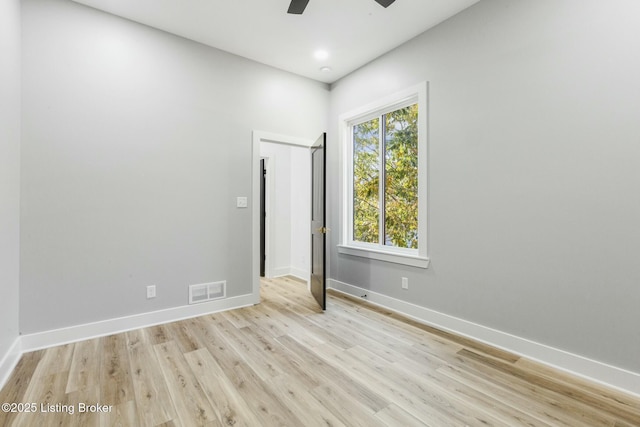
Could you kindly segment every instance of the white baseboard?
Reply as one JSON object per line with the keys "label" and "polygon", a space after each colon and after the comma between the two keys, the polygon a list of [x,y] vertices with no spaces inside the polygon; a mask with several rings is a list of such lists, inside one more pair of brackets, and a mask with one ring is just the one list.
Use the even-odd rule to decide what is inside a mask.
{"label": "white baseboard", "polygon": [[21,357],[22,353],[21,345],[21,341],[20,337],[16,337],[13,343],[7,352],[0,361],[0,390],[4,386],[9,377],[18,363]]}
{"label": "white baseboard", "polygon": [[429,325],[447,331],[487,344],[575,375],[640,397],[640,373],[633,372],[590,359],[526,339],[438,312],[433,310],[367,290],[362,288],[332,279],[327,279],[328,286],[332,289],[357,297],[367,294],[366,301],[403,314]]}
{"label": "white baseboard", "polygon": [[272,277],[274,278],[286,276],[293,276],[307,282],[309,281],[309,271],[291,266],[286,267],[281,267],[273,269],[272,273]]}
{"label": "white baseboard", "polygon": [[272,278],[274,278],[286,276],[291,274],[291,267],[278,267],[280,268],[276,268],[272,269],[271,274],[272,272]]}
{"label": "white baseboard", "polygon": [[310,277],[309,272],[308,270],[300,269],[295,267],[291,267],[290,270],[290,275],[306,282],[308,282]]}
{"label": "white baseboard", "polygon": [[129,316],[53,330],[25,335],[21,336],[21,351],[26,352],[114,334],[164,323],[172,322],[203,315],[252,305],[259,302],[253,294],[248,294],[239,296],[202,303],[177,307],[158,311]]}

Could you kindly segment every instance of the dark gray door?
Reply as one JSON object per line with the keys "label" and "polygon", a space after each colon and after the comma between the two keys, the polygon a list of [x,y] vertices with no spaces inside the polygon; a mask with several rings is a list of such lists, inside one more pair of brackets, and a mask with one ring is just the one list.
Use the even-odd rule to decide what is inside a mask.
{"label": "dark gray door", "polygon": [[325,221],[326,213],[326,177],[325,173],[326,155],[326,133],[323,133],[311,148],[312,177],[311,208],[311,271],[310,286],[312,294],[322,309],[326,310],[326,263],[325,259],[326,251],[326,234],[327,230]]}
{"label": "dark gray door", "polygon": [[259,177],[260,175],[260,277],[265,277],[266,245],[266,177],[265,160],[261,158],[260,163]]}

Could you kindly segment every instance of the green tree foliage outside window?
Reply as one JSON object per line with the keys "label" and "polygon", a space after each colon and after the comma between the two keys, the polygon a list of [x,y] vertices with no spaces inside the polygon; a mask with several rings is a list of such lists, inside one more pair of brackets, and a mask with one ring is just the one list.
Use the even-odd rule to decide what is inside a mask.
{"label": "green tree foliage outside window", "polygon": [[379,181],[380,177],[379,124],[380,120],[377,118],[354,126],[353,175],[354,180],[353,184],[354,194],[353,214],[354,222],[353,227],[354,233],[353,240],[371,243],[378,243],[379,235]]}
{"label": "green tree foliage outside window", "polygon": [[374,119],[353,126],[353,241],[381,244],[404,248],[418,248],[418,105],[414,104],[391,112]]}

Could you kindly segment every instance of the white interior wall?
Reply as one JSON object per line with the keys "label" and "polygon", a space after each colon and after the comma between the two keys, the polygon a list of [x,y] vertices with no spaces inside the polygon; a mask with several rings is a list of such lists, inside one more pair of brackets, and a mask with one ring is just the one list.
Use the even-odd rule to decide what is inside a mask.
{"label": "white interior wall", "polygon": [[267,173],[267,218],[268,226],[266,255],[268,266],[267,277],[276,277],[290,274],[291,256],[291,164],[290,148],[285,145],[275,143],[261,142],[261,157],[268,158]]}
{"label": "white interior wall", "polygon": [[269,226],[267,246],[268,273],[273,277],[293,275],[308,281],[309,267],[309,260],[310,174],[310,160],[308,148],[298,147],[279,143],[261,142],[260,147],[260,157],[268,158],[267,201],[269,205],[267,219]]}
{"label": "white interior wall", "polygon": [[[283,134],[313,137],[325,129],[329,95],[327,86],[67,1],[59,0],[24,0],[23,5],[23,123],[20,329],[26,334],[187,305],[187,285],[226,279],[228,298],[252,293],[251,268],[247,268],[252,238],[251,209],[236,209],[236,196],[251,196],[252,129],[264,129]],[[158,297],[147,301],[144,287],[156,284]]]}
{"label": "white interior wall", "polygon": [[20,156],[21,112],[20,86],[21,82],[20,71],[21,67],[20,44],[21,37],[20,0],[7,0],[0,3],[0,78],[0,288],[0,384],[2,384],[3,377],[12,366],[11,353],[18,338],[19,258]]}
{"label": "white interior wall", "polygon": [[[419,82],[429,80],[429,245],[430,269],[426,270],[338,254],[336,235],[331,233],[331,278],[336,280],[620,368],[640,374],[640,263],[636,262],[640,249],[640,133],[640,28],[637,24],[640,3],[632,0],[543,0],[535,1],[485,0],[332,85],[331,102],[328,187],[331,194],[339,194],[337,116]],[[340,219],[337,197],[330,206],[330,227],[337,228]],[[401,277],[409,277],[409,290],[401,290]]]}
{"label": "white interior wall", "polygon": [[291,147],[291,192],[292,196],[291,211],[291,274],[304,280],[309,282],[310,268],[310,246],[311,188],[311,178],[310,153],[309,148]]}

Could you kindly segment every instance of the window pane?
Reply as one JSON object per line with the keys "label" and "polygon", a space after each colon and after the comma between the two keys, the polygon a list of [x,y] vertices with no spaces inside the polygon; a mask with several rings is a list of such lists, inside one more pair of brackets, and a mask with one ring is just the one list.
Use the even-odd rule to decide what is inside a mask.
{"label": "window pane", "polygon": [[353,237],[354,241],[373,243],[378,243],[379,239],[379,179],[380,175],[379,160],[379,118],[353,126]]}
{"label": "window pane", "polygon": [[418,248],[418,130],[417,126],[418,106],[415,104],[384,115],[385,125],[385,189],[384,193],[385,213],[385,245],[406,248]]}

